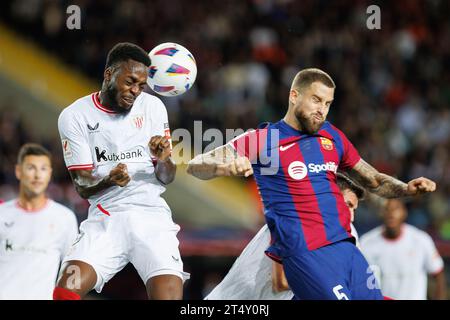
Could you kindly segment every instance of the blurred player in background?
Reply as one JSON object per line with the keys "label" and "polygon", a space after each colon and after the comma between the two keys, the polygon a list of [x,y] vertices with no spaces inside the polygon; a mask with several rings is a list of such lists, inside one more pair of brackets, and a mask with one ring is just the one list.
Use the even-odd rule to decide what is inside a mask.
{"label": "blurred player in background", "polygon": [[[291,300],[294,294],[290,290],[281,265],[267,257],[264,252],[270,245],[270,231],[265,224],[246,247],[237,259],[228,273],[225,277],[211,292],[205,299],[210,300]],[[363,199],[365,190],[342,173],[337,173],[337,183],[347,205],[351,213],[351,221],[353,222],[355,210],[357,209],[359,201]],[[352,225],[352,235],[358,240],[358,236],[356,230]]]}
{"label": "blurred player in background", "polygon": [[[142,92],[146,84],[150,59],[143,49],[131,43],[118,43],[108,54],[101,91],[89,95],[77,100],[60,114],[58,126],[62,142],[65,161],[77,192],[90,202],[89,217],[80,225],[80,237],[64,260],[65,264],[54,292],[54,299],[81,299],[94,287],[98,293],[106,283],[129,262],[133,264],[146,286],[149,299],[182,299],[183,283],[189,276],[184,271],[178,247],[177,234],[180,228],[173,222],[170,208],[161,196],[166,187],[175,177],[176,167],[171,157],[170,133],[166,107],[157,97]],[[74,267],[79,270],[80,278],[77,286],[71,280]]]}
{"label": "blurred player in background", "polygon": [[362,159],[355,148],[343,133],[326,120],[334,96],[335,84],[331,77],[321,70],[312,68],[300,71],[294,78],[289,95],[289,106],[285,117],[277,123],[264,123],[257,130],[249,131],[231,141],[226,145],[196,157],[189,163],[188,172],[201,179],[209,179],[219,176],[248,176],[253,173],[264,204],[266,221],[271,233],[272,244],[265,253],[274,260],[281,262],[290,287],[298,299],[383,299],[381,291],[375,287],[368,288],[367,283],[373,276],[368,270],[368,263],[355,245],[350,226],[350,212],[336,183],[336,169],[347,171],[362,187],[380,196],[389,198],[420,194],[435,191],[435,182],[425,178],[414,179],[407,184],[379,172]]}
{"label": "blurred player in background", "polygon": [[391,199],[386,202],[382,215],[383,225],[372,230],[361,237],[361,247],[364,255],[370,264],[375,266],[379,272],[378,276],[383,293],[395,299],[408,300],[425,300],[427,296],[427,278],[430,274],[435,280],[435,291],[432,299],[446,299],[446,282],[444,270],[444,264],[430,236],[425,232],[404,222],[407,216],[407,210],[403,202],[397,199]]}
{"label": "blurred player in background", "polygon": [[15,171],[17,179],[20,181],[18,198],[0,204],[0,299],[15,299],[19,300],[30,299],[38,300],[51,299],[61,262],[65,254],[78,234],[78,224],[74,213],[66,207],[55,202],[46,196],[46,192],[52,173],[51,155],[45,148],[37,144],[29,143],[22,146],[19,152]]}

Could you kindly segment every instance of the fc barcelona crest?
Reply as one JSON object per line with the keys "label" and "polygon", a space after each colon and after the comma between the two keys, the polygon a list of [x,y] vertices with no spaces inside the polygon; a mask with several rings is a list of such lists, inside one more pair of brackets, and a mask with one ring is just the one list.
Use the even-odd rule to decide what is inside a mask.
{"label": "fc barcelona crest", "polygon": [[141,129],[143,125],[144,120],[144,116],[142,115],[138,115],[140,116],[136,116],[133,118],[133,122],[134,126],[138,129]]}
{"label": "fc barcelona crest", "polygon": [[324,137],[320,137],[322,147],[326,150],[331,151],[329,150],[333,150],[333,142],[329,139]]}

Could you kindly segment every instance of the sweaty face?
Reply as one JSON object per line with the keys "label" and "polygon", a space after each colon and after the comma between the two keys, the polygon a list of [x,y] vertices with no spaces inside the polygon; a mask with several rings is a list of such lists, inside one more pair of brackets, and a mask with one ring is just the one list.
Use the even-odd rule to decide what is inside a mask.
{"label": "sweaty face", "polygon": [[357,210],[359,200],[358,199],[357,195],[352,191],[350,189],[346,189],[342,191],[342,194],[344,198],[346,204],[350,211],[351,215],[351,222],[355,221],[354,220],[354,215],[356,208]]}
{"label": "sweaty face", "polygon": [[394,229],[400,227],[406,218],[407,214],[406,209],[403,204],[403,203],[398,200],[394,199],[387,200],[387,202],[383,212],[383,219],[384,223],[387,228]]}
{"label": "sweaty face", "polygon": [[16,176],[20,182],[20,188],[23,189],[28,196],[33,197],[43,194],[46,190],[51,178],[52,169],[50,160],[47,156],[41,155],[29,155],[24,158],[23,163],[16,165]]}
{"label": "sweaty face", "polygon": [[116,112],[121,113],[126,113],[130,111],[136,98],[141,94],[145,87],[148,74],[148,69],[144,64],[133,60],[128,60],[127,62],[123,62],[118,66],[112,69],[105,71],[106,89],[105,93],[107,100],[107,105]]}
{"label": "sweaty face", "polygon": [[327,87],[327,86],[320,82],[313,82],[308,88],[304,88],[301,93],[295,89],[291,90],[290,99],[294,106],[294,113],[303,130],[310,134],[316,133],[320,128],[326,119],[329,109],[334,97],[334,88]]}

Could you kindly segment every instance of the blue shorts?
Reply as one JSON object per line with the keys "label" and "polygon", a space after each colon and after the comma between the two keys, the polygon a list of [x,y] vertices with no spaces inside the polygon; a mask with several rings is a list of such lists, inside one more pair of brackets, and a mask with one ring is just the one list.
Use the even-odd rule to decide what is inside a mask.
{"label": "blue shorts", "polygon": [[370,269],[366,260],[358,248],[351,241],[343,240],[317,249],[292,256],[283,258],[283,266],[288,283],[295,295],[295,299],[306,300],[383,300],[383,296],[373,273]]}

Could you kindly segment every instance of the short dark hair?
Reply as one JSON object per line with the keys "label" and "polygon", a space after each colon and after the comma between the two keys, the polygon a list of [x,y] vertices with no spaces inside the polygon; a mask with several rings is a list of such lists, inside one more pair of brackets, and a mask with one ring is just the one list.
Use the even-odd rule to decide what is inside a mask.
{"label": "short dark hair", "polygon": [[148,56],[147,52],[140,47],[134,44],[126,42],[122,42],[124,43],[119,43],[114,46],[109,52],[107,56],[106,64],[105,69],[123,61],[127,61],[130,59],[142,63],[147,67],[149,67],[151,63],[150,57]]}
{"label": "short dark hair", "polygon": [[39,144],[35,143],[25,143],[20,149],[18,155],[17,163],[21,165],[23,161],[26,156],[32,155],[43,156],[47,156],[50,160],[51,162],[51,154],[46,148]]}
{"label": "short dark hair", "polygon": [[360,200],[364,199],[365,195],[365,189],[345,174],[341,172],[337,172],[337,184],[341,191],[348,189],[355,193],[355,194],[359,200]]}
{"label": "short dark hair", "polygon": [[309,87],[313,82],[320,82],[330,88],[335,88],[336,86],[332,78],[325,72],[319,69],[315,68],[309,68],[300,71],[296,75],[292,83],[292,89],[297,89],[300,91],[304,89]]}

